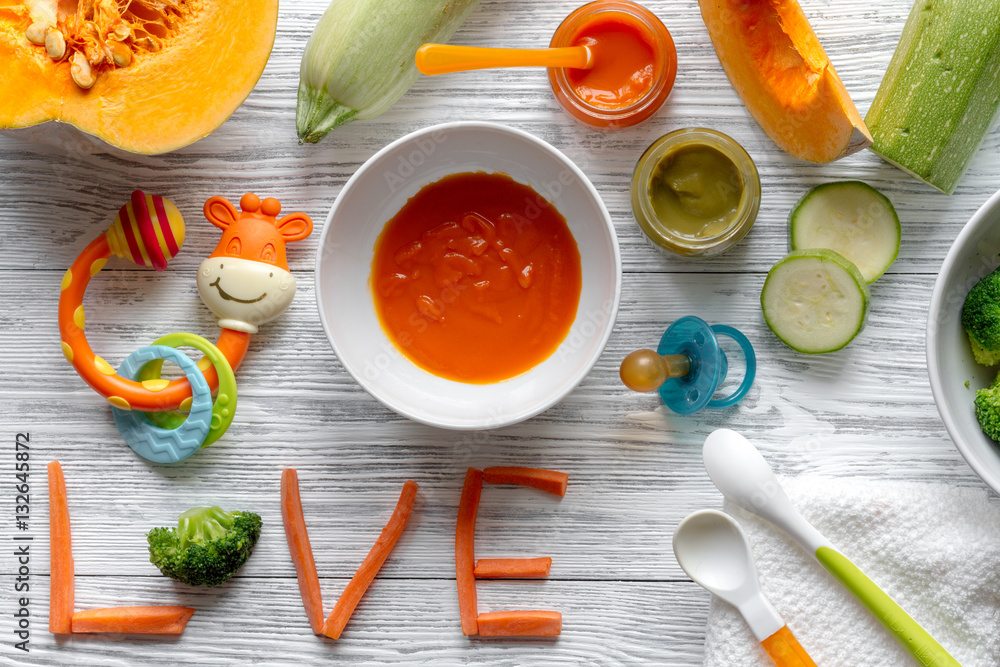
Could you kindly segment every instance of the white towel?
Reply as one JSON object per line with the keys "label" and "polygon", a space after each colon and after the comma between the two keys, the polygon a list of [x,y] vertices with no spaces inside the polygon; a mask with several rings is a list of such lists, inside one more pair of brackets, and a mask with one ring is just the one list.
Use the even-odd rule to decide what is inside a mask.
{"label": "white towel", "polygon": [[[805,476],[781,479],[789,498],[808,520],[919,623],[965,667],[997,667],[1000,663],[1000,507],[984,488],[954,488],[946,485]],[[807,553],[776,528],[727,501],[724,509],[737,519],[748,535],[763,590],[818,667],[909,667],[916,664],[887,631]],[[709,667],[774,667],[735,608],[713,597],[709,612],[704,666]]]}

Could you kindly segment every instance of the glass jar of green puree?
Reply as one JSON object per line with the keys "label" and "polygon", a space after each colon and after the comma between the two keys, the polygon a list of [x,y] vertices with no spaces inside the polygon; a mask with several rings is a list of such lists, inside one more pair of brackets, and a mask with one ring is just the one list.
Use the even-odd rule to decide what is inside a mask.
{"label": "glass jar of green puree", "polygon": [[739,242],[750,230],[758,213],[761,195],[760,180],[755,164],[742,146],[725,134],[709,129],[691,128],[674,131],[656,140],[643,154],[636,165],[631,185],[631,204],[636,221],[650,242],[658,248],[684,257],[699,258],[719,254]]}

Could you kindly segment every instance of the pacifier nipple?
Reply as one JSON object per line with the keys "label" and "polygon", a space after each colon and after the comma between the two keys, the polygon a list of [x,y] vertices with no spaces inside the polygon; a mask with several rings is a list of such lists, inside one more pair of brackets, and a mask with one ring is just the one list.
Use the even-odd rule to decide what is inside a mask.
{"label": "pacifier nipple", "polygon": [[641,349],[630,353],[623,361],[620,368],[620,377],[624,384],[630,389],[637,392],[651,392],[660,388],[670,377],[682,377],[688,374],[690,367],[689,359],[683,355],[672,355],[665,357],[650,349]]}
{"label": "pacifier nipple", "polygon": [[151,267],[159,271],[165,270],[168,261],[178,253],[184,241],[185,229],[183,218],[175,205],[169,200],[159,196],[146,194],[139,190],[134,190],[130,199],[119,211],[113,223],[107,231],[106,236],[111,251],[117,256],[125,258],[138,265]]}

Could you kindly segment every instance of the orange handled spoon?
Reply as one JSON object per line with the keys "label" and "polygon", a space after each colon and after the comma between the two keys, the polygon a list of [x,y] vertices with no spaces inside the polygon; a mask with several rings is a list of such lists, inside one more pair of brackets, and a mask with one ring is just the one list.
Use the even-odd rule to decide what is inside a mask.
{"label": "orange handled spoon", "polygon": [[798,642],[779,614],[760,589],[757,572],[746,536],[739,524],[727,514],[714,510],[702,510],[693,513],[680,522],[673,535],[673,549],[678,563],[693,581],[738,609],[756,638],[778,667],[817,667]]}
{"label": "orange handled spoon", "polygon": [[529,49],[487,48],[428,43],[421,46],[416,53],[415,60],[417,68],[424,75],[434,75],[469,70],[512,67],[549,67],[587,69],[593,68],[593,56],[589,47],[583,46],[552,48]]}

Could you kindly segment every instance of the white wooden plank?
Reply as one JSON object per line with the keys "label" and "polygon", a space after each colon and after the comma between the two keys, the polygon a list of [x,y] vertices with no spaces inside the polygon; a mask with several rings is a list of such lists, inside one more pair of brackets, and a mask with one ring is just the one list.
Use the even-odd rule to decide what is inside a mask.
{"label": "white wooden plank", "polygon": [[[211,591],[174,587],[160,580],[125,575],[77,578],[77,605],[79,609],[132,604],[183,604],[197,609],[182,636],[174,638],[109,635],[85,635],[56,640],[42,628],[48,597],[46,577],[40,577],[31,604],[35,614],[29,653],[16,656],[18,665],[102,665],[106,666],[204,664],[318,664],[334,660],[347,663],[427,665],[458,664],[518,666],[528,664],[569,665],[694,664],[700,662],[703,649],[703,626],[708,607],[708,595],[692,583],[577,582],[488,582],[479,584],[480,611],[511,609],[552,609],[563,613],[563,633],[558,639],[495,639],[462,637],[454,581],[380,579],[370,588],[338,641],[312,636],[294,579],[267,577],[240,580]],[[328,613],[347,580],[323,578],[325,609]]]}

